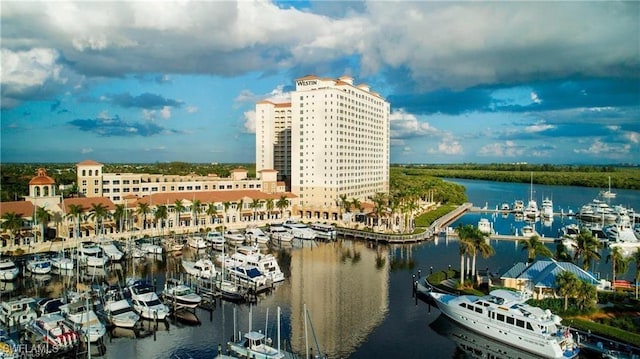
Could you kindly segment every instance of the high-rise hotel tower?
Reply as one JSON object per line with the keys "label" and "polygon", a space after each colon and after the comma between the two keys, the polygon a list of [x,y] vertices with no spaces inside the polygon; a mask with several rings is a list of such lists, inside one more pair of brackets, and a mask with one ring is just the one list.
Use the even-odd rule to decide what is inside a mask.
{"label": "high-rise hotel tower", "polygon": [[352,77],[344,76],[337,79],[320,78],[316,76],[306,76],[295,80],[296,89],[291,94],[290,103],[276,103],[269,101],[262,101],[256,104],[256,170],[276,169],[290,187],[291,192],[299,196],[299,203],[304,207],[322,206],[327,207],[336,206],[344,194],[349,201],[357,197],[361,202],[378,192],[388,193],[389,181],[390,125],[389,121],[390,105],[387,101],[364,84],[354,85]]}

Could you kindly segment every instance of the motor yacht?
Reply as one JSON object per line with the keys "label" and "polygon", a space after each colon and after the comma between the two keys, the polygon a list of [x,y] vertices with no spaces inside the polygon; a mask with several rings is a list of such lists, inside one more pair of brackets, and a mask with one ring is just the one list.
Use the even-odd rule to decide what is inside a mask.
{"label": "motor yacht", "polygon": [[0,281],[11,281],[17,278],[18,274],[19,274],[19,270],[15,263],[12,259],[6,258],[0,259]]}
{"label": "motor yacht", "polygon": [[155,288],[150,284],[140,280],[129,280],[127,288],[130,293],[132,305],[133,305],[134,309],[142,318],[152,320],[163,320],[169,315],[169,308],[161,302],[155,291]]}

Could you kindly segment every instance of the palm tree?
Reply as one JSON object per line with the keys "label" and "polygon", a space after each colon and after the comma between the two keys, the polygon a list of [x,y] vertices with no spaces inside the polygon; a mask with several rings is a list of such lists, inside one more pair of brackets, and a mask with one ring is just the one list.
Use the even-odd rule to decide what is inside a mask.
{"label": "palm tree", "polygon": [[217,213],[217,209],[215,204],[213,203],[209,203],[207,206],[206,212],[205,212],[210,218],[210,223],[215,223],[215,221],[214,217]]}
{"label": "palm tree", "polygon": [[348,201],[347,196],[346,194],[342,194],[339,196],[341,212],[340,214],[341,218],[339,219],[342,219],[342,209],[344,209],[344,212],[349,212],[351,204],[349,200]]}
{"label": "palm tree", "polygon": [[268,213],[268,218],[271,219],[271,216],[275,205],[274,203],[274,199],[270,198],[268,198],[265,202],[266,209]]}
{"label": "palm tree", "polygon": [[147,214],[151,213],[151,208],[149,204],[147,203],[139,202],[137,206],[136,214],[143,216],[143,230],[147,228],[147,223],[146,218],[147,220]]}
{"label": "palm tree", "polygon": [[12,241],[12,243],[15,243],[15,237],[18,233],[22,227],[24,219],[23,219],[22,215],[14,212],[6,212],[2,217],[2,221],[0,225],[2,229],[8,231]]}
{"label": "palm tree", "polygon": [[196,227],[199,225],[199,221],[198,219],[199,215],[202,211],[202,203],[200,200],[196,199],[192,201],[192,210]]}
{"label": "palm tree", "polygon": [[89,217],[93,220],[96,225],[95,234],[102,233],[102,229],[103,219],[108,218],[110,214],[106,206],[100,203],[92,203]]}
{"label": "palm tree", "polygon": [[579,280],[575,274],[569,271],[563,271],[555,277],[555,282],[556,286],[560,295],[564,296],[564,310],[566,311],[568,308],[568,297],[576,294],[579,284]]}
{"label": "palm tree", "polygon": [[227,201],[226,201],[222,203],[224,209],[223,222],[223,231],[224,233],[224,229],[227,219],[227,214],[228,210],[231,206],[231,202]]}
{"label": "palm tree", "polygon": [[459,243],[460,265],[460,285],[464,287],[465,273],[465,259],[470,252],[471,252],[473,247],[470,239],[472,235],[471,233],[474,227],[471,225],[459,225],[455,230],[459,237]]}
{"label": "palm tree", "polygon": [[387,199],[385,194],[381,192],[378,192],[368,198],[370,200],[374,203],[374,210],[373,210],[376,216],[377,225],[380,226],[383,212],[386,210]]}
{"label": "palm tree", "polygon": [[612,264],[612,281],[615,290],[616,275],[619,274],[623,275],[627,272],[631,258],[625,258],[622,253],[620,247],[615,246],[611,251],[609,255],[607,256],[606,260],[607,264],[610,260]]}
{"label": "palm tree", "polygon": [[51,213],[44,207],[39,207],[39,205],[36,209],[35,216],[36,221],[40,222],[41,228],[41,236],[43,243],[45,239],[45,232],[48,226],[48,224],[51,220]]}
{"label": "palm tree", "polygon": [[253,199],[251,203],[249,205],[253,210],[253,220],[255,223],[256,219],[256,212],[258,207],[262,207],[261,206],[262,201],[259,199]]}
{"label": "palm tree", "polygon": [[635,281],[636,287],[635,285],[636,291],[636,301],[638,298],[638,289],[638,285],[640,281],[640,249],[639,247],[635,253],[634,252],[633,257],[632,257],[636,264],[636,271],[634,279]]}
{"label": "palm tree", "polygon": [[114,218],[119,232],[123,232],[124,228],[124,221],[126,214],[126,206],[123,204],[117,204],[115,207],[114,214]]}
{"label": "palm tree", "polygon": [[534,261],[536,256],[540,255],[546,257],[552,257],[553,255],[551,251],[547,248],[537,235],[534,235],[525,239],[521,239],[519,242],[522,247],[522,250],[526,250],[528,254],[528,262],[531,263]]}
{"label": "palm tree", "polygon": [[571,256],[570,255],[567,251],[567,250],[566,246],[562,243],[561,242],[556,244],[556,247],[554,255],[554,259],[558,261],[565,262],[571,262],[572,260]]}
{"label": "palm tree", "polygon": [[284,217],[284,210],[288,208],[290,206],[290,202],[289,201],[285,195],[281,195],[281,196],[278,200],[275,205],[279,209],[281,213],[281,217]]}
{"label": "palm tree", "polygon": [[185,206],[183,205],[181,200],[177,199],[176,199],[174,203],[174,209],[176,213],[176,230],[180,223],[180,217],[181,213],[185,210]]}
{"label": "palm tree", "polygon": [[75,230],[74,237],[78,238],[80,230],[81,217],[84,212],[84,207],[83,209],[82,205],[76,204],[70,204],[68,209],[68,213],[67,215],[68,217],[73,219],[75,226]]}
{"label": "palm tree", "polygon": [[487,233],[480,231],[477,227],[473,227],[471,242],[473,249],[472,253],[473,257],[472,266],[472,274],[475,278],[476,272],[476,254],[480,253],[483,258],[487,258],[495,254],[495,250],[488,241],[489,236]]}
{"label": "palm tree", "polygon": [[356,209],[361,212],[362,210],[362,205],[359,199],[354,197],[351,201],[351,204],[354,209]]}
{"label": "palm tree", "polygon": [[578,280],[578,284],[576,290],[576,303],[579,309],[583,310],[592,306],[595,301],[597,294],[596,287],[591,284],[584,281]]}
{"label": "palm tree", "polygon": [[156,207],[156,210],[154,214],[155,220],[156,222],[160,221],[160,225],[162,232],[163,236],[164,234],[165,221],[168,219],[168,210],[167,206],[163,205],[161,205]]}
{"label": "palm tree", "polygon": [[576,237],[574,246],[576,250],[574,256],[574,260],[577,260],[578,258],[582,258],[582,268],[587,271],[590,265],[593,260],[600,260],[601,257],[598,251],[600,247],[600,243],[592,234],[590,230],[586,229],[582,229],[579,235]]}
{"label": "palm tree", "polygon": [[52,220],[55,224],[56,228],[56,236],[60,237],[60,226],[63,222],[63,216],[61,212],[57,212],[57,211],[52,213]]}

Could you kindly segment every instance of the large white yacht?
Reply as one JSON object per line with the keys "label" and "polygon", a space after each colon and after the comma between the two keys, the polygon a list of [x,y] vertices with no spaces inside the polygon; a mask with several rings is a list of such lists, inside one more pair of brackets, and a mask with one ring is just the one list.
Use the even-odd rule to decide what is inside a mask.
{"label": "large white yacht", "polygon": [[78,299],[80,300],[60,306],[60,310],[64,317],[77,328],[81,331],[82,335],[88,338],[91,343],[96,342],[106,334],[106,328],[102,322],[98,318],[95,312],[89,308],[83,299]]}
{"label": "large white yacht", "polygon": [[560,317],[538,307],[534,307],[525,303],[529,297],[523,293],[517,293],[501,289],[492,291],[489,295],[481,297],[470,295],[455,295],[431,292],[430,296],[434,299],[441,312],[461,325],[478,332],[485,336],[546,358],[575,358],[579,352],[578,346],[568,328],[562,326]]}
{"label": "large white yacht", "polygon": [[295,238],[297,238],[309,240],[313,240],[317,238],[317,233],[306,225],[302,223],[290,221],[286,221],[283,225]]}
{"label": "large white yacht", "polygon": [[84,264],[91,267],[101,267],[105,266],[109,262],[109,258],[104,252],[101,247],[94,243],[87,242],[81,244],[79,252],[80,261]]}
{"label": "large white yacht", "polygon": [[169,313],[169,308],[161,302],[153,286],[142,281],[136,280],[129,280],[128,287],[127,287],[131,295],[131,301],[136,312],[144,319],[156,320],[165,320]]}
{"label": "large white yacht", "polygon": [[286,278],[281,270],[277,261],[277,258],[271,254],[262,254],[257,247],[249,246],[241,246],[235,249],[237,251],[230,256],[221,257],[227,267],[233,267],[241,265],[256,266],[262,273],[264,275],[274,283],[282,281]]}
{"label": "large white yacht", "polygon": [[7,258],[3,258],[0,262],[0,280],[5,281],[11,281],[15,279],[19,274],[19,270],[15,264],[11,259]]}
{"label": "large white yacht", "polygon": [[225,239],[221,232],[217,231],[209,231],[206,235],[204,240],[210,244],[211,244],[212,248],[216,250],[222,250],[225,244]]}

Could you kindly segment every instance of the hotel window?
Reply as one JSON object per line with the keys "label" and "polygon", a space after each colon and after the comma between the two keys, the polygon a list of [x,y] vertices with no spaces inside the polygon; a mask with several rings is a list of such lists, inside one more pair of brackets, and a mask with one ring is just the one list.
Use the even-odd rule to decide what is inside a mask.
{"label": "hotel window", "polygon": [[178,189],[178,191],[184,191],[185,186],[184,188],[184,186],[179,186]]}
{"label": "hotel window", "polygon": [[94,180],[94,185],[97,185],[95,186],[99,185],[99,180]]}
{"label": "hotel window", "polygon": [[97,188],[94,189],[94,194],[98,194],[99,193],[99,189]]}
{"label": "hotel window", "polygon": [[82,180],[82,186],[86,186],[87,185],[87,181],[86,180]]}
{"label": "hotel window", "polygon": [[119,185],[120,184],[120,180],[114,180],[113,183],[113,185]]}

